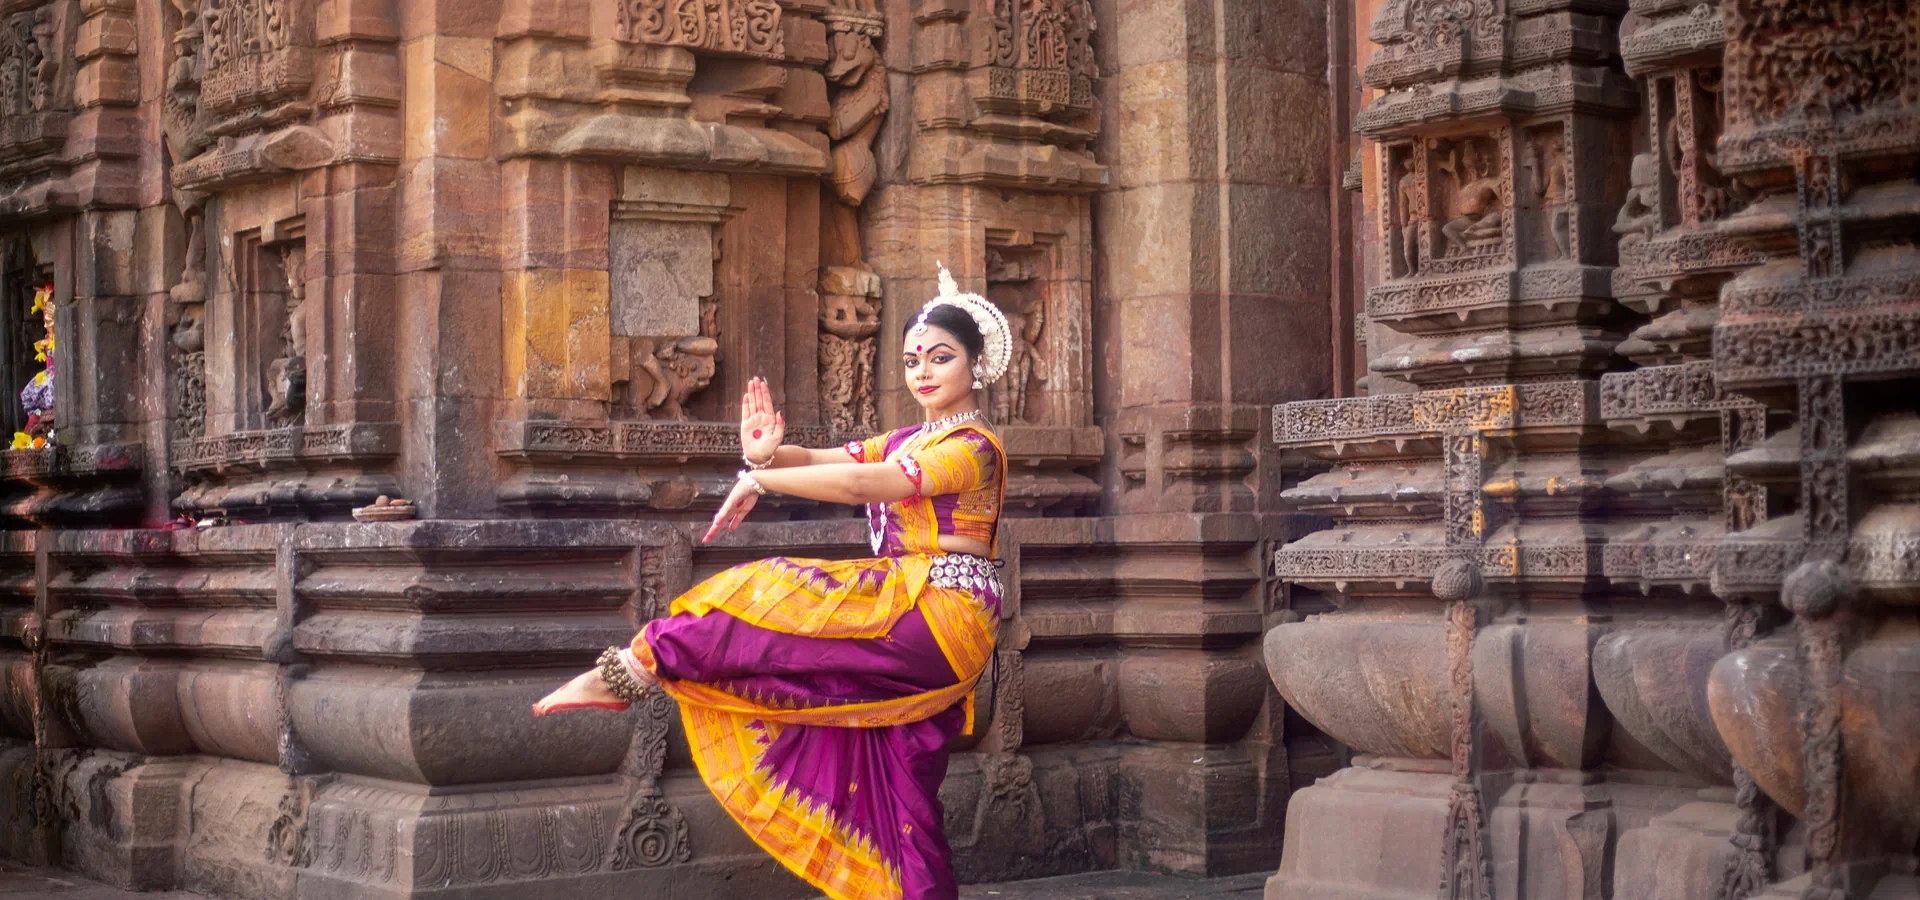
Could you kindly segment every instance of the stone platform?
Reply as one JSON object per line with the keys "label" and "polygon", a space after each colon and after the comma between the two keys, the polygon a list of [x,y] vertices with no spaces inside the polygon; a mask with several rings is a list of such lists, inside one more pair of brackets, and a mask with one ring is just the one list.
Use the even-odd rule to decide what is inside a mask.
{"label": "stone platform", "polygon": [[[1261,873],[1212,879],[1196,879],[1136,872],[1101,872],[1082,875],[1004,883],[964,886],[961,891],[962,900],[1187,900],[1191,898],[1228,898],[1250,900],[1260,896],[1267,876]],[[119,890],[63,872],[31,868],[0,859],[0,900],[51,898],[58,900],[202,900],[203,895],[184,892],[138,893]]]}

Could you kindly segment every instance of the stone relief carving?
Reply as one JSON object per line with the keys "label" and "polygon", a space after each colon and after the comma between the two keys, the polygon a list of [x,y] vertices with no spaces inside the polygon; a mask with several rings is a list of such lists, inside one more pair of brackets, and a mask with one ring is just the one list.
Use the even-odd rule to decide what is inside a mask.
{"label": "stone relief carving", "polygon": [[[199,18],[203,28],[204,73],[202,79],[202,103],[221,114],[292,101],[312,83],[309,37],[304,30],[311,27],[311,14],[299,0],[200,0]],[[224,134],[239,123],[222,123],[215,128]]]}
{"label": "stone relief carving", "polygon": [[181,280],[170,289],[167,310],[170,326],[169,370],[173,400],[170,432],[175,439],[196,438],[205,436],[206,418],[206,370],[204,316],[206,293],[204,233],[204,217],[197,212],[188,219],[188,245]]}
{"label": "stone relief carving", "polygon": [[1658,232],[1660,227],[1659,198],[1659,174],[1658,161],[1651,152],[1638,154],[1632,161],[1630,186],[1625,200],[1612,228],[1615,234],[1620,235],[1619,248],[1622,253],[1646,242]]}
{"label": "stone relief carving", "polygon": [[[1451,713],[1450,746],[1453,780],[1449,793],[1446,831],[1443,839],[1442,882],[1439,895],[1444,900],[1492,900],[1493,888],[1491,858],[1485,831],[1487,825],[1481,794],[1474,777],[1479,753],[1479,715],[1475,705],[1472,649],[1482,616],[1483,581],[1474,562],[1457,558],[1441,564],[1430,579],[1434,595],[1448,604],[1447,661]],[[1467,547],[1477,543],[1477,536],[1468,536],[1459,546]],[[1448,544],[1455,547],[1456,539],[1450,522]],[[1457,492],[1450,483],[1449,500]],[[1457,465],[1449,453],[1449,468]]]}
{"label": "stone relief carving", "polygon": [[1420,175],[1412,148],[1403,148],[1400,160],[1400,171],[1394,180],[1397,205],[1395,218],[1397,229],[1393,243],[1400,256],[1400,267],[1392,274],[1400,276],[1415,276],[1420,271],[1420,228],[1421,214],[1425,207],[1425,179]]}
{"label": "stone relief carving", "polygon": [[304,423],[306,391],[305,255],[304,244],[290,243],[277,248],[287,283],[284,315],[285,323],[281,331],[279,355],[269,363],[268,380],[270,403],[266,413],[270,422],[277,427]]}
{"label": "stone relief carving", "polygon": [[1041,104],[1033,111],[1048,111],[1051,106],[1085,109],[1092,102],[1092,80],[1099,75],[1090,37],[1097,25],[1089,0],[993,0],[990,9],[990,64],[998,68],[989,79],[989,92],[993,98]]}
{"label": "stone relief carving", "polygon": [[668,801],[658,787],[658,780],[665,770],[670,723],[674,713],[673,702],[657,690],[638,706],[638,723],[621,773],[632,782],[628,803],[614,829],[610,864],[613,869],[651,868],[690,861],[692,854],[690,828],[684,816]]}
{"label": "stone relief carving", "polygon": [[1003,422],[1031,422],[1034,417],[1031,402],[1031,386],[1033,381],[1045,382],[1047,377],[1043,369],[1044,359],[1039,348],[1046,326],[1044,296],[1027,296],[1020,299],[1018,308],[1006,311],[1009,327],[1015,337],[1003,388],[996,393],[996,420]]}
{"label": "stone relief carving", "polygon": [[197,0],[171,0],[171,4],[181,17],[181,24],[172,37],[174,57],[167,70],[165,95],[163,99],[163,129],[172,161],[178,163],[191,159],[205,150],[209,143],[200,103],[202,52],[205,35]]}
{"label": "stone relief carving", "polygon": [[881,37],[883,20],[876,12],[841,3],[820,16],[827,26],[830,55],[825,71],[826,79],[837,87],[831,101],[828,135],[833,142],[831,184],[838,201],[852,208],[862,205],[878,173],[871,147],[890,102],[884,73],[879,70],[875,42]]}
{"label": "stone relief carving", "polygon": [[820,286],[820,345],[821,401],[827,422],[837,431],[866,433],[878,430],[875,361],[877,349],[876,335],[880,324],[880,281],[876,274],[859,268],[835,266],[823,271]]}
{"label": "stone relief carving", "polygon": [[1548,219],[1548,225],[1556,260],[1569,258],[1571,254],[1570,218],[1571,214],[1567,192],[1567,158],[1565,138],[1562,129],[1556,127],[1537,133],[1531,145],[1528,166],[1531,170],[1535,193]]}
{"label": "stone relief carving", "polygon": [[625,42],[687,47],[693,49],[777,58],[785,54],[782,7],[774,0],[619,0],[616,9],[616,39]]}
{"label": "stone relief carving", "polygon": [[690,418],[686,405],[694,395],[710,384],[716,372],[717,341],[709,337],[662,338],[648,337],[626,338],[616,336],[615,341],[628,342],[630,365],[622,372],[616,372],[614,384],[624,385],[628,402],[642,417],[684,421]]}
{"label": "stone relief carving", "polygon": [[1435,168],[1447,175],[1451,185],[1448,218],[1440,229],[1447,242],[1444,257],[1475,256],[1497,252],[1503,240],[1503,225],[1506,212],[1500,172],[1491,154],[1481,147],[1481,140],[1467,139],[1456,143],[1447,149],[1446,161]]}
{"label": "stone relief carving", "polygon": [[52,92],[60,56],[54,42],[52,10],[48,5],[15,13],[4,20],[4,37],[0,41],[0,114],[11,116],[29,115],[47,110],[52,104]]}

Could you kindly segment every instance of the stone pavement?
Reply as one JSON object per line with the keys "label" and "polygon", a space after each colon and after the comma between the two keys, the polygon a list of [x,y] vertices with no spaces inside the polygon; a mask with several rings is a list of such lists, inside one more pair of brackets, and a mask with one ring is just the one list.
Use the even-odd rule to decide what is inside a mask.
{"label": "stone pavement", "polygon": [[[1012,883],[964,886],[960,900],[1190,900],[1259,900],[1267,875],[1259,874],[1212,879],[1196,879],[1128,872],[1106,872]],[[29,868],[0,859],[0,900],[25,900],[32,897],[54,900],[204,900],[201,896],[184,892],[132,893],[101,885],[66,873]]]}
{"label": "stone pavement", "polygon": [[204,900],[196,895],[180,892],[154,893],[133,893],[109,887],[62,872],[28,868],[12,861],[0,860],[0,900],[26,900],[30,898],[51,898],[55,900]]}
{"label": "stone pavement", "polygon": [[1188,900],[1193,897],[1211,900],[1261,900],[1265,882],[1271,872],[1209,879],[1198,879],[1136,872],[1101,872],[1055,878],[997,884],[962,886],[960,900]]}

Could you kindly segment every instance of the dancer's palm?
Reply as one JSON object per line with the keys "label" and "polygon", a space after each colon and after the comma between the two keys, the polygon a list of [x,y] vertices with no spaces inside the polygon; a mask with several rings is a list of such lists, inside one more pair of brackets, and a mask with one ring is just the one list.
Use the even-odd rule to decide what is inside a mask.
{"label": "dancer's palm", "polygon": [[784,416],[775,411],[769,388],[763,379],[756,378],[751,380],[742,400],[741,409],[740,441],[744,457],[756,463],[771,462],[784,437]]}

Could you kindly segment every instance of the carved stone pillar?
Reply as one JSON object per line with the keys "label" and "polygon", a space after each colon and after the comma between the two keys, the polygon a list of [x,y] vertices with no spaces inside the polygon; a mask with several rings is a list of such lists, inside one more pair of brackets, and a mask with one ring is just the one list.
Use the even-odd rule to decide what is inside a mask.
{"label": "carved stone pillar", "polygon": [[1920,106],[1911,87],[1920,70],[1912,39],[1920,11],[1905,3],[1853,2],[1819,10],[1767,0],[1727,0],[1720,9],[1725,32],[1724,129],[1713,164],[1753,199],[1721,220],[1720,230],[1765,259],[1725,284],[1713,336],[1713,375],[1720,386],[1755,397],[1787,428],[1769,428],[1727,459],[1728,470],[1786,501],[1759,506],[1726,537],[1716,561],[1715,586],[1724,596],[1779,603],[1793,616],[1790,626],[1737,650],[1714,667],[1709,691],[1714,721],[1736,760],[1770,798],[1798,818],[1805,837],[1805,873],[1785,869],[1761,896],[1837,900],[1912,890],[1914,845],[1920,834],[1913,770],[1892,755],[1920,740],[1913,673],[1920,660],[1911,607],[1920,590],[1914,562],[1915,505],[1910,487],[1916,429],[1911,390],[1920,371],[1920,252],[1909,238],[1881,238],[1913,227]]}
{"label": "carved stone pillar", "polygon": [[1374,91],[1355,128],[1372,143],[1363,176],[1380,212],[1365,307],[1374,332],[1366,344],[1374,387],[1365,398],[1284,403],[1273,423],[1280,446],[1320,460],[1280,497],[1299,511],[1330,517],[1334,525],[1284,545],[1275,556],[1276,571],[1297,593],[1326,596],[1333,609],[1269,631],[1266,658],[1281,693],[1302,715],[1356,751],[1352,766],[1293,796],[1280,870],[1267,889],[1272,897],[1325,890],[1358,897],[1438,893],[1442,898],[1600,896],[1624,799],[1612,797],[1592,773],[1606,765],[1634,765],[1592,683],[1596,641],[1605,633],[1590,611],[1604,594],[1599,532],[1609,463],[1589,439],[1601,426],[1597,378],[1623,338],[1615,295],[1613,223],[1638,100],[1614,60],[1615,10],[1572,4],[1438,3],[1408,0],[1375,6],[1364,80]]}
{"label": "carved stone pillar", "polygon": [[1767,490],[1725,470],[1727,456],[1748,449],[1766,434],[1767,411],[1751,400],[1719,389],[1711,373],[1711,330],[1718,319],[1720,285],[1764,257],[1733,242],[1722,226],[1750,197],[1717,168],[1717,142],[1724,129],[1721,51],[1725,36],[1715,7],[1636,2],[1634,20],[1620,41],[1628,73],[1642,79],[1646,125],[1630,170],[1629,192],[1613,225],[1621,255],[1614,291],[1624,305],[1643,317],[1617,349],[1640,367],[1602,377],[1601,414],[1637,454],[1632,464],[1606,481],[1619,507],[1635,516],[1610,528],[1603,566],[1610,582],[1636,588],[1664,614],[1661,619],[1622,623],[1595,648],[1594,679],[1618,723],[1668,768],[1716,785],[1695,799],[1622,834],[1616,889],[1642,895],[1673,891],[1738,900],[1767,883],[1775,866],[1777,811],[1727,755],[1707,709],[1707,678],[1715,659],[1748,643],[1766,623],[1746,597],[1727,597],[1724,612],[1708,604],[1714,555],[1724,536],[1765,515]]}

